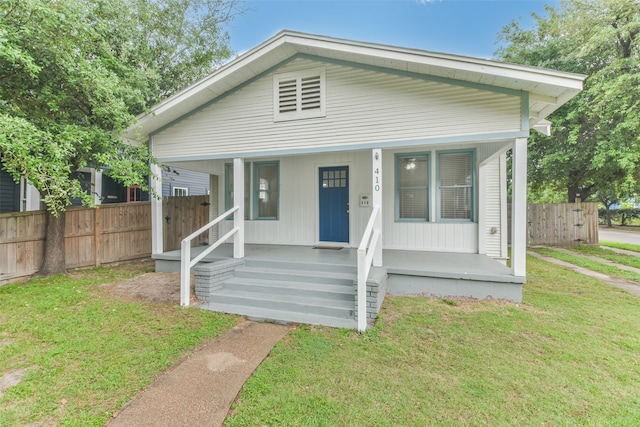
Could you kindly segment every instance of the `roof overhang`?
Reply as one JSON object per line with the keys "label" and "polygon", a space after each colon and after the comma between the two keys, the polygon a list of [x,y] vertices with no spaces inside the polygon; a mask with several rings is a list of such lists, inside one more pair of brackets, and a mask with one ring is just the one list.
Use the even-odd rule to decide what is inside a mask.
{"label": "roof overhang", "polygon": [[490,60],[369,43],[289,31],[285,30],[258,46],[227,63],[208,76],[153,107],[150,112],[139,117],[138,123],[127,130],[125,137],[130,139],[143,138],[163,128],[186,114],[267,71],[296,55],[302,54],[374,67],[413,73],[514,90],[528,92],[529,108],[529,128],[546,127],[542,120],[582,90],[584,75],[504,63]]}

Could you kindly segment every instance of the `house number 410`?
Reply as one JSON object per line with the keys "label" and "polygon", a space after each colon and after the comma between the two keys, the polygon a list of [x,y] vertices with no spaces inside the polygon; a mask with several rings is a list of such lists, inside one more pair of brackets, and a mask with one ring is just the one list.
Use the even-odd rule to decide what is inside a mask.
{"label": "house number 410", "polygon": [[376,168],[374,171],[374,191],[379,192],[381,188],[380,183],[380,173],[379,168]]}

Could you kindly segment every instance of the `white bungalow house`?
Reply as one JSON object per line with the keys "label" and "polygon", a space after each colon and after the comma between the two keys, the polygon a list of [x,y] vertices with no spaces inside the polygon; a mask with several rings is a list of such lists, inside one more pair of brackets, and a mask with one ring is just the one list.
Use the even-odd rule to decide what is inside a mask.
{"label": "white bungalow house", "polygon": [[[264,318],[365,329],[377,313],[385,293],[507,299],[519,302],[526,277],[526,181],[527,139],[532,129],[550,132],[546,117],[580,91],[585,76],[488,60],[284,31],[155,107],[128,133],[146,136],[154,155],[162,164],[210,174],[211,222],[209,229],[213,252],[183,244],[182,255],[162,251],[162,204],[152,201],[153,252],[158,270],[176,270],[182,262],[183,305],[189,305],[188,273],[196,275],[196,294],[207,308]],[[510,264],[507,268],[507,180],[512,179],[512,227]],[[512,149],[513,173],[507,177],[506,152]]]}

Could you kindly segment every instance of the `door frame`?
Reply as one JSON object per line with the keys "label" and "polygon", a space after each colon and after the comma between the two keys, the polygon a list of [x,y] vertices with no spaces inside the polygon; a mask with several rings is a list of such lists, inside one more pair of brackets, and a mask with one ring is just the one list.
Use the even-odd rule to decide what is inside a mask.
{"label": "door frame", "polygon": [[[349,162],[322,162],[316,163],[315,172],[315,203],[316,207],[315,212],[316,218],[315,235],[316,245],[326,245],[347,247],[351,247],[353,225],[352,223],[353,219],[352,184],[352,178],[353,165]],[[331,168],[333,167],[344,167],[348,168],[348,183],[347,187],[349,212],[348,217],[348,241],[344,242],[320,241],[320,234],[320,168]]]}

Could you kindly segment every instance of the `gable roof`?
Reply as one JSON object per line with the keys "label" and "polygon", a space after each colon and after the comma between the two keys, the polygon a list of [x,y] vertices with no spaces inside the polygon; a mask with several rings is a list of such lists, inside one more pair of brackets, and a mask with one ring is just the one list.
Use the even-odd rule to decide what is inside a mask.
{"label": "gable roof", "polygon": [[146,136],[154,133],[184,116],[195,109],[279,65],[293,57],[302,54],[322,59],[355,63],[360,65],[416,74],[422,74],[445,79],[528,92],[530,127],[540,128],[548,124],[543,119],[582,90],[582,83],[587,76],[470,57],[328,37],[284,30],[268,40],[224,65],[208,76],[179,92],[153,107],[151,112],[140,117],[138,122],[128,130],[125,136],[132,139],[136,134]]}

